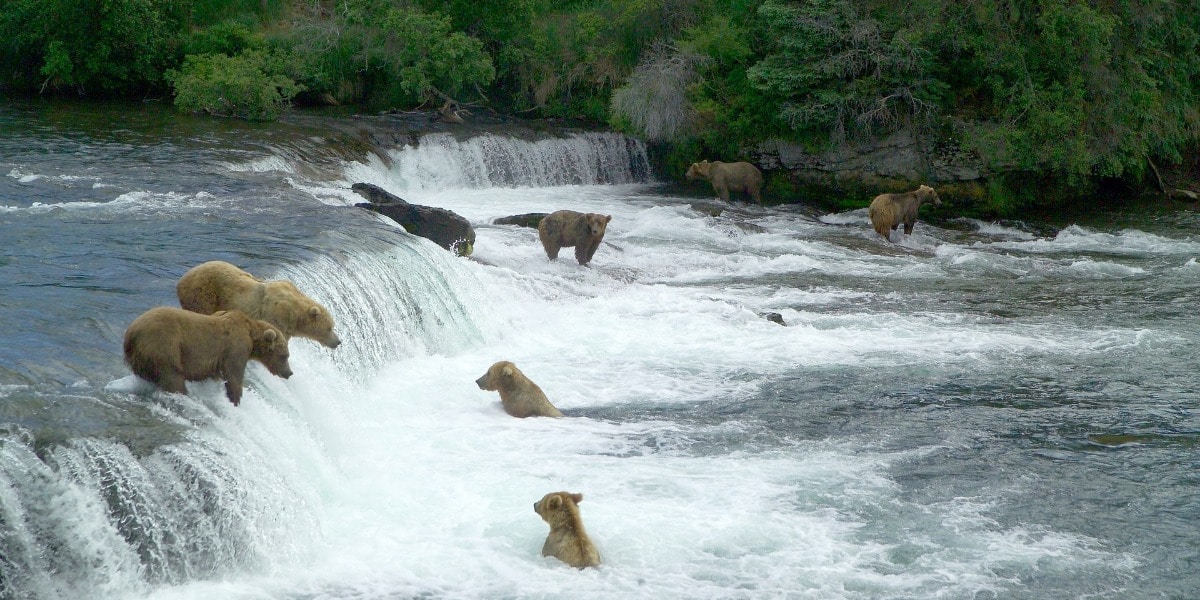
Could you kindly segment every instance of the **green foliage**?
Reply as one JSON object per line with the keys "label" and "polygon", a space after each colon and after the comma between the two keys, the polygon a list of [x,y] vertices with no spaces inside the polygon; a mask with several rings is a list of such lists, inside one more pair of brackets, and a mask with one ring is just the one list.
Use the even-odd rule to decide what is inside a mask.
{"label": "green foliage", "polygon": [[41,74],[47,77],[47,81],[58,87],[69,86],[75,83],[73,75],[74,66],[64,43],[58,39],[49,44],[46,53],[45,61],[41,69]]}
{"label": "green foliage", "polygon": [[173,2],[189,13],[191,26],[204,27],[232,20],[242,20],[252,23],[261,19],[283,16],[290,1],[286,0],[175,0]]}
{"label": "green foliage", "polygon": [[219,23],[211,27],[193,32],[183,45],[184,55],[217,54],[236,55],[246,50],[253,49],[261,49],[265,47],[265,43],[261,36],[256,34],[252,28],[252,24],[240,19],[234,19]]}
{"label": "green foliage", "polygon": [[471,86],[489,84],[496,74],[489,56],[483,52],[483,43],[460,32],[451,32],[450,18],[434,12],[429,13],[415,9],[395,9],[388,11],[383,21],[383,30],[390,51],[383,58],[384,70],[395,76],[398,88],[413,98],[422,98],[436,89],[450,96],[457,96]]}
{"label": "green foliage", "polygon": [[442,13],[425,11],[414,7],[397,7],[383,0],[342,0],[337,3],[338,12],[328,21],[315,20],[296,30],[290,41],[303,67],[305,85],[317,91],[338,91],[347,86],[354,88],[353,96],[366,97],[375,103],[391,106],[412,106],[428,101],[440,93],[455,97],[487,87],[495,79],[495,68],[481,41],[464,33],[452,30],[451,19]]}
{"label": "green foliage", "polygon": [[1049,173],[1080,186],[1095,177],[1142,177],[1149,158],[1157,155],[1177,160],[1184,148],[1195,146],[1200,125],[1196,110],[1200,64],[1197,52],[1197,12],[1171,2],[1156,0],[1107,3],[1058,0],[1029,0],[1013,3],[985,0],[968,6],[947,4],[941,21],[948,25],[938,51],[940,63],[959,92],[958,112],[972,116],[966,141],[993,170]]}
{"label": "green foliage", "polygon": [[798,189],[794,182],[790,180],[786,173],[782,172],[771,172],[766,174],[766,179],[764,195],[765,197],[764,202],[771,204],[776,204],[794,199],[798,193]]}
{"label": "green foliage", "polygon": [[857,133],[884,133],[920,119],[928,119],[938,114],[940,100],[945,92],[944,86],[928,76],[932,54],[920,45],[919,37],[896,25],[892,25],[864,11],[863,3],[850,0],[810,0],[803,2],[768,0],[758,9],[770,42],[766,55],[748,70],[747,77],[752,86],[778,104],[778,118],[794,131],[815,130],[826,131],[835,142]]}
{"label": "green foliage", "polygon": [[692,134],[700,144],[692,160],[703,158],[726,160],[742,159],[746,147],[780,132],[780,128],[775,118],[778,106],[747,82],[746,73],[760,45],[758,32],[753,24],[754,8],[746,5],[742,11],[717,11],[711,16],[685,29],[681,34],[680,45],[701,57],[698,81],[690,87],[689,94],[696,117]]}
{"label": "green foliage", "polygon": [[285,72],[287,62],[286,57],[278,53],[250,50],[234,56],[219,54],[193,55],[187,57],[180,71],[168,71],[167,77],[175,87],[175,107],[184,112],[243,118],[253,120],[271,120],[277,118],[301,89]]}
{"label": "green foliage", "polygon": [[683,46],[700,55],[708,57],[717,66],[727,68],[744,63],[752,56],[751,35],[748,28],[738,24],[727,14],[717,13],[701,24],[687,28],[683,33]]}
{"label": "green foliage", "polygon": [[0,51],[0,62],[6,65],[4,76],[5,86],[25,90],[60,91],[94,95],[137,95],[154,89],[160,84],[162,72],[174,58],[173,42],[175,34],[182,26],[172,4],[153,0],[7,0],[0,10],[0,37],[8,42]]}
{"label": "green foliage", "polygon": [[300,87],[347,102],[408,108],[448,96],[526,115],[593,119],[654,140],[672,140],[667,162],[684,166],[699,158],[736,160],[765,139],[780,137],[817,151],[835,142],[908,128],[927,135],[952,129],[956,146],[980,158],[987,173],[1011,174],[993,188],[991,212],[1025,210],[1047,197],[1062,200],[1099,178],[1141,179],[1151,162],[1176,164],[1200,150],[1200,13],[1194,3],[1169,0],[914,0],[900,4],[883,0],[510,0],[478,3],[472,0],[0,0],[0,92],[140,97],[173,89],[182,110],[264,119],[279,113]]}

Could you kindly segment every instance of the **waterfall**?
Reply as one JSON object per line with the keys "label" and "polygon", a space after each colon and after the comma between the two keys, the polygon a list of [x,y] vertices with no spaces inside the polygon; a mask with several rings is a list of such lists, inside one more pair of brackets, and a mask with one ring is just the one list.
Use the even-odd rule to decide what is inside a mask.
{"label": "waterfall", "polygon": [[37,442],[29,431],[15,426],[0,434],[0,584],[0,598],[104,598],[145,588],[147,584],[172,583],[233,571],[261,568],[287,554],[299,538],[314,530],[313,518],[288,497],[296,490],[280,473],[255,457],[253,448],[239,448],[239,441],[197,428],[186,433],[187,440],[161,446],[145,456],[136,456],[126,444],[85,436],[39,452]]}
{"label": "waterfall", "polygon": [[[464,259],[390,227],[362,227],[362,217],[335,217],[312,228],[320,234],[280,245],[268,238],[261,242],[245,231],[272,225],[260,213],[263,202],[277,202],[268,192],[253,202],[221,205],[227,239],[251,239],[260,257],[267,247],[281,266],[274,272],[255,272],[264,279],[288,279],[335,313],[342,346],[332,351],[302,338],[291,341],[293,377],[285,382],[252,363],[246,374],[246,394],[240,407],[229,406],[219,381],[189,382],[189,395],[151,393],[131,375],[111,382],[104,373],[69,389],[0,385],[0,401],[35,408],[15,410],[19,420],[0,424],[0,598],[44,600],[123,598],[145,595],[162,586],[280,571],[301,563],[321,545],[325,504],[338,485],[337,447],[364,417],[358,402],[382,368],[410,358],[456,354],[500,335],[491,300]],[[614,133],[578,133],[533,141],[488,133],[461,141],[445,134],[424,135],[417,145],[373,152],[389,156],[386,175],[419,190],[638,183],[651,179],[646,152],[640,142]],[[228,170],[253,185],[265,185],[267,174],[282,170],[288,178],[284,196],[306,175],[270,157],[251,160],[274,167],[248,171],[243,164],[223,163]],[[355,209],[289,206],[271,205],[295,221]],[[111,363],[119,366],[120,343],[111,345]],[[155,265],[160,273],[178,267],[173,263]],[[106,250],[119,256],[128,249],[118,245]],[[309,179],[315,186],[341,183]],[[326,152],[319,142],[311,153]],[[154,217],[178,218],[165,211]]]}
{"label": "waterfall", "polygon": [[[447,352],[478,341],[483,332],[475,315],[486,308],[478,282],[453,265],[453,254],[387,230],[355,239],[353,246],[264,276],[290,279],[341,317],[336,327],[345,343],[333,352],[306,340],[292,340],[292,364],[298,375],[285,383],[253,365],[247,372],[247,397],[239,409],[227,405],[220,382],[191,382],[188,396],[157,394],[152,398],[126,393],[137,386],[114,384],[92,396],[74,395],[72,401],[104,407],[106,421],[126,421],[138,430],[133,433],[89,435],[86,430],[60,434],[52,422],[45,427],[66,439],[48,439],[18,424],[0,425],[0,598],[60,599],[121,597],[159,585],[263,570],[294,560],[315,543],[323,481],[334,468],[326,463],[319,424],[335,418],[336,405],[382,365],[419,354]],[[6,401],[22,401],[25,391],[2,390]]]}
{"label": "waterfall", "polygon": [[446,133],[429,134],[420,138],[418,144],[389,151],[391,177],[409,191],[430,191],[459,188],[520,187],[640,183],[650,181],[651,173],[646,149],[640,141],[615,133],[590,132],[533,141],[485,133],[462,141]]}
{"label": "waterfall", "polygon": [[449,353],[481,339],[484,320],[477,316],[489,306],[478,282],[453,264],[454,254],[414,238],[405,239],[388,236],[384,238],[359,238],[354,252],[319,256],[301,266],[287,268],[271,277],[290,280],[339,317],[336,328],[343,343],[331,356],[342,372],[359,381],[387,363],[419,355]]}

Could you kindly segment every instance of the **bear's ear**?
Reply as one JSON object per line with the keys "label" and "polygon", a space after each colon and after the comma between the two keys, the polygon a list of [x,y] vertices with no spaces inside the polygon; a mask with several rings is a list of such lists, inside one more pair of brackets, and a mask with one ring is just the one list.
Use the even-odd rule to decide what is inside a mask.
{"label": "bear's ear", "polygon": [[507,377],[511,377],[513,374],[513,370],[511,366],[505,365],[502,370],[502,374]]}
{"label": "bear's ear", "polygon": [[312,306],[308,312],[310,318],[317,318],[320,314],[320,309],[316,306]]}
{"label": "bear's ear", "polygon": [[605,215],[604,217],[605,223],[607,223],[611,221],[612,216],[610,215]]}
{"label": "bear's ear", "polygon": [[561,507],[562,503],[562,499],[559,495],[555,495],[550,497],[547,501],[547,509],[552,510]]}
{"label": "bear's ear", "polygon": [[577,504],[581,503],[583,499],[583,497],[581,493],[575,493],[570,495],[571,499]]}
{"label": "bear's ear", "polygon": [[263,339],[268,342],[273,342],[276,338],[277,334],[275,329],[267,329],[263,334]]}

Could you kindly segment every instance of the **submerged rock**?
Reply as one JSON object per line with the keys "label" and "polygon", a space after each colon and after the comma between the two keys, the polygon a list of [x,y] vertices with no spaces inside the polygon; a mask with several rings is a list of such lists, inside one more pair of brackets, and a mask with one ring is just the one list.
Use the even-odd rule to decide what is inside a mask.
{"label": "submerged rock", "polygon": [[429,239],[442,247],[452,251],[461,256],[469,256],[472,252],[475,239],[475,233],[469,221],[453,212],[443,208],[412,204],[372,184],[366,183],[356,183],[351,188],[370,202],[354,204],[358,207],[363,208],[385,215],[398,223],[409,233]]}

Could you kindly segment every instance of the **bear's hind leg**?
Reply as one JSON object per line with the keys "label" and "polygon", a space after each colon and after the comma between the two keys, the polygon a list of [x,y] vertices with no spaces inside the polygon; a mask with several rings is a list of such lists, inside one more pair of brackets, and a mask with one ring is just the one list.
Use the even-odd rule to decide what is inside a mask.
{"label": "bear's hind leg", "polygon": [[156,384],[161,390],[172,393],[187,394],[185,379],[181,373],[169,369],[159,373]]}

